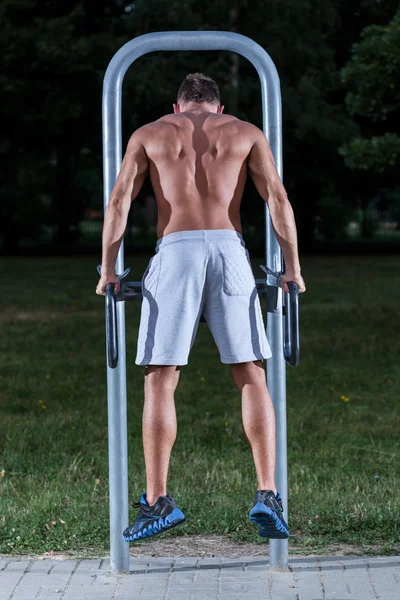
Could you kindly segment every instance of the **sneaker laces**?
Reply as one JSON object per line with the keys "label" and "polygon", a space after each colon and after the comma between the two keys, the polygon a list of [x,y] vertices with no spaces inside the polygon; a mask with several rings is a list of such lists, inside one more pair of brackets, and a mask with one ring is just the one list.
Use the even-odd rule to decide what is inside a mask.
{"label": "sneaker laces", "polygon": [[[274,494],[273,498],[277,503],[281,512],[284,512],[283,504],[281,499],[279,496],[279,498]],[[267,496],[271,497],[271,494],[269,490],[267,493],[264,491],[263,490],[261,497],[261,501],[265,501],[264,500]],[[272,509],[276,511],[278,509]]]}

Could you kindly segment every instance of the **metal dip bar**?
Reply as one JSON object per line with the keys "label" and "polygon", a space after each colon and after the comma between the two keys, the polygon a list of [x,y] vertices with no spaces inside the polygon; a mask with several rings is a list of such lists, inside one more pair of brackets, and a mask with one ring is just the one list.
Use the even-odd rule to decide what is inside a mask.
{"label": "metal dip bar", "polygon": [[[120,291],[115,297],[113,284],[108,284],[106,288],[106,327],[108,364],[110,368],[116,368],[118,364],[118,343],[117,320],[116,302],[128,300],[143,300],[141,282],[124,282],[123,278],[129,274],[129,268],[119,277],[121,281]],[[293,282],[288,284],[290,294],[283,294],[284,338],[283,346],[284,358],[289,365],[296,367],[299,363],[299,317],[298,286]],[[268,288],[274,287],[281,287],[281,274],[272,272],[269,268],[259,265],[267,274],[266,279],[255,279],[258,295],[268,295]],[[202,314],[199,322],[207,322]],[[267,310],[274,312],[274,307],[267,306]],[[101,275],[101,265],[98,265],[97,270]]]}
{"label": "metal dip bar", "polygon": [[[269,142],[279,176],[283,178],[282,147],[281,100],[279,77],[275,66],[267,51],[253,40],[238,33],[225,31],[161,31],[139,36],[123,45],[111,60],[104,77],[103,94],[103,146],[104,210],[107,206],[122,163],[122,90],[125,73],[136,60],[148,53],[194,51],[199,62],[201,51],[229,51],[241,55],[253,65],[255,77],[259,77],[261,91],[263,131]],[[110,538],[111,570],[115,573],[129,573],[129,547],[123,539],[122,532],[128,525],[128,463],[125,312],[125,299],[140,297],[141,290],[139,282],[125,285],[117,297],[113,299],[113,290],[109,291],[106,301],[106,314],[110,313],[107,346],[107,380],[110,508]],[[282,254],[272,226],[267,203],[265,203],[265,262],[269,271],[265,280],[256,280],[257,289],[266,303],[267,317],[266,327],[272,355],[266,362],[266,377],[276,417],[276,458],[275,481],[282,498],[286,519],[289,525],[287,461],[286,392],[286,362],[298,364],[298,335],[297,290],[292,286],[290,295],[282,293],[282,289],[277,285],[279,276],[284,270]],[[288,539],[269,539],[269,560],[271,569],[288,570]],[[123,241],[115,265],[116,273],[125,274]],[[262,42],[267,48],[273,41],[266,38]]]}

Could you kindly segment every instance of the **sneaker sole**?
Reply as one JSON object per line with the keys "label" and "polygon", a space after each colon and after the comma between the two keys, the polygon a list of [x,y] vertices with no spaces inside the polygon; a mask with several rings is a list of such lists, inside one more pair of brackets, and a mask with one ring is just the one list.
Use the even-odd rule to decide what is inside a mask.
{"label": "sneaker sole", "polygon": [[183,523],[186,519],[185,515],[178,509],[174,509],[172,513],[163,518],[160,518],[149,525],[143,530],[133,535],[128,537],[123,535],[124,541],[129,542],[139,540],[147,538],[152,537],[172,528],[177,526]]}
{"label": "sneaker sole", "polygon": [[252,509],[249,514],[249,520],[253,523],[260,526],[259,534],[260,536],[274,539],[286,539],[290,537],[289,531],[281,521],[275,512],[269,508],[264,503],[258,502]]}

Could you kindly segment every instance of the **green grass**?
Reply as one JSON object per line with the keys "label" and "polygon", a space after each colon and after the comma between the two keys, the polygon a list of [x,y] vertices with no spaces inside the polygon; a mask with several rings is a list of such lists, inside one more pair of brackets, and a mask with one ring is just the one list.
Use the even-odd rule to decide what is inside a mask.
{"label": "green grass", "polygon": [[[400,549],[400,500],[399,331],[400,276],[397,257],[317,257],[302,260],[307,293],[301,297],[301,365],[287,369],[287,393],[290,553],[324,552],[331,544],[351,544],[367,552],[394,553]],[[107,434],[104,300],[95,294],[97,279],[95,258],[55,259],[18,258],[1,260],[0,417],[0,554],[90,549],[101,554],[108,548]],[[185,526],[161,535],[224,534],[235,540],[265,544],[247,518],[257,486],[254,465],[241,426],[240,397],[231,378],[229,366],[222,364],[207,325],[201,325],[187,366],[183,367],[176,397],[178,436],[172,455],[168,488],[188,517]],[[136,501],[146,487],[141,432],[144,368],[134,364],[141,303],[127,303],[127,338],[130,499]],[[125,262],[134,268],[129,280],[139,280],[148,260],[129,256]],[[262,259],[253,258],[254,274],[260,279]]]}

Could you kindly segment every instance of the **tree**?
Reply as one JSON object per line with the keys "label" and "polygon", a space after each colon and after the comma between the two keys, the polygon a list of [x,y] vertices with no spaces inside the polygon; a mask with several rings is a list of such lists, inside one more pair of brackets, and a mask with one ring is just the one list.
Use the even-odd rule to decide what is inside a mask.
{"label": "tree", "polygon": [[350,115],[364,117],[361,121],[361,129],[366,135],[356,136],[339,148],[348,168],[368,171],[373,170],[380,173],[391,170],[398,163],[400,156],[400,138],[395,132],[400,116],[400,9],[387,26],[372,25],[365,28],[362,33],[360,42],[353,45],[351,59],[342,70],[342,80],[347,87],[346,106]]}
{"label": "tree", "polygon": [[355,173],[362,173],[362,180],[369,183],[367,194],[359,194],[362,234],[368,236],[374,232],[374,220],[371,216],[370,205],[378,201],[381,209],[392,213],[392,218],[398,218],[398,211],[400,192],[400,186],[396,167],[400,158],[400,138],[396,132],[400,114],[400,58],[398,50],[400,43],[400,10],[387,25],[376,25],[368,26],[361,32],[361,41],[353,45],[350,59],[341,72],[342,79],[348,90],[345,100],[347,109],[350,115],[358,120],[360,129],[359,135],[354,136],[347,142],[340,146],[339,153],[344,157],[344,161],[348,168]]}
{"label": "tree", "polygon": [[[284,182],[294,206],[302,249],[312,247],[315,217],[349,196],[359,173],[349,172],[337,150],[347,139],[357,136],[358,127],[343,107],[343,90],[339,74],[343,52],[340,32],[344,29],[348,39],[353,41],[352,8],[361,7],[362,22],[370,22],[385,11],[372,0],[299,0],[295,3],[290,0],[220,0],[215,4],[198,0],[63,0],[59,2],[48,0],[0,0],[2,35],[0,88],[6,101],[6,121],[9,125],[0,144],[1,161],[6,168],[0,183],[2,193],[0,233],[10,241],[39,227],[42,222],[57,226],[57,241],[70,240],[86,206],[102,206],[101,88],[105,70],[114,53],[129,39],[153,31],[202,30],[231,30],[249,36],[266,49],[276,64],[281,81],[283,105],[283,128]],[[261,126],[261,97],[258,77],[252,65],[242,57],[229,52],[157,52],[141,57],[127,73],[123,90],[123,137],[124,147],[133,130],[171,110],[179,84],[188,72],[201,69],[217,80],[227,112]],[[261,240],[263,223],[263,204],[250,182],[242,206],[243,222],[258,227]],[[393,0],[384,0],[385,7],[393,4]],[[369,178],[363,172],[362,183]],[[149,193],[147,181],[143,193]],[[29,209],[28,228],[25,217]]]}
{"label": "tree", "polygon": [[[70,241],[85,207],[93,203],[95,197],[101,205],[101,81],[109,58],[126,39],[118,30],[118,20],[123,18],[127,2],[76,0],[66,0],[56,3],[49,0],[3,0],[0,6],[2,29],[0,60],[1,70],[0,86],[5,106],[5,123],[0,151],[0,157],[4,168],[0,183],[2,196],[0,233],[3,237],[6,252],[15,252],[21,236],[36,237],[43,223],[57,227],[56,239],[60,242]],[[91,190],[84,182],[90,182]]]}
{"label": "tree", "polygon": [[[142,33],[167,30],[230,30],[249,36],[266,49],[276,64],[281,81],[283,106],[283,130],[284,182],[295,209],[301,247],[305,248],[313,245],[315,215],[319,209],[318,200],[329,190],[330,195],[339,193],[337,179],[345,179],[345,168],[336,148],[355,131],[351,120],[345,112],[341,98],[333,97],[341,84],[335,60],[334,42],[338,17],[336,3],[332,0],[324,0],[322,4],[316,0],[283,0],[279,2],[236,0],[221,0],[217,3],[205,3],[198,0],[189,0],[183,3],[178,0],[160,0],[149,2],[137,0],[130,15],[132,27],[139,27]],[[185,75],[192,70],[202,70],[217,80],[227,112],[261,126],[261,95],[257,73],[247,60],[227,52],[189,53],[156,53],[141,58],[134,66],[135,86],[130,87],[131,79],[128,71],[126,91],[131,96],[135,89],[135,113],[131,119],[131,125],[138,121],[142,124],[164,114],[173,101],[175,92]],[[243,221],[262,229],[263,204],[250,182],[246,188],[242,209]]]}

